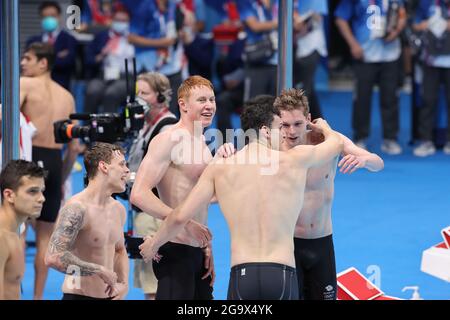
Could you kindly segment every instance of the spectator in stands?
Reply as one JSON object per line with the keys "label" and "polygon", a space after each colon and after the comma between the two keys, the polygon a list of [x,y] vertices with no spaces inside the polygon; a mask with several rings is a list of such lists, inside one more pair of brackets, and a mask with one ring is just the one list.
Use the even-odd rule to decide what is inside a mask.
{"label": "spectator in stands", "polygon": [[[136,5],[131,13],[131,28],[132,32],[129,36],[129,40],[131,44],[135,45],[136,49],[137,68],[138,72],[151,71],[155,71],[166,75],[169,79],[173,93],[178,91],[177,90],[182,81],[183,44],[179,39],[178,33],[182,26],[182,18],[183,14],[180,9],[176,0],[143,0]],[[170,103],[170,111],[177,115],[179,114],[178,105],[175,98]]]}
{"label": "spectator in stands", "polygon": [[53,70],[51,75],[53,80],[68,90],[70,90],[70,80],[72,75],[75,70],[75,65],[77,41],[73,36],[61,28],[61,7],[56,1],[43,1],[39,7],[39,13],[41,17],[41,26],[43,30],[43,34],[30,37],[26,43],[27,48],[32,42],[39,42],[48,43],[53,45],[56,58]]}
{"label": "spectator in stands", "polygon": [[316,70],[321,58],[327,56],[327,46],[325,38],[324,16],[328,14],[328,10],[327,1],[323,0],[295,0],[294,17],[294,29],[296,40],[296,49],[294,63],[294,70],[293,74],[294,80],[294,84],[299,86],[304,90],[309,102],[312,119],[322,118],[321,108],[316,94],[315,85],[315,78]]}
{"label": "spectator in stands", "polygon": [[106,30],[110,28],[113,20],[114,13],[118,6],[120,7],[123,1],[113,0],[83,0],[82,12],[81,19],[81,25],[79,31],[93,33],[97,33]]}
{"label": "spectator in stands", "polygon": [[[424,48],[422,57],[423,63],[422,102],[419,112],[418,123],[418,132],[421,142],[414,150],[414,155],[424,157],[434,154],[436,150],[432,141],[433,129],[435,122],[439,95],[441,84],[445,86],[445,94],[447,106],[447,132],[446,143],[443,150],[445,154],[450,154],[450,4],[446,1],[441,1],[421,0],[417,9],[414,29],[420,32],[424,32],[428,43]],[[432,24],[436,25],[438,21],[447,27],[441,32],[437,31]]]}
{"label": "spectator in stands", "polygon": [[97,71],[95,78],[89,81],[87,85],[84,106],[84,111],[88,113],[107,112],[117,112],[118,107],[125,103],[127,93],[126,89],[125,70],[124,59],[128,59],[134,57],[134,48],[128,41],[130,14],[123,8],[118,8],[114,13],[110,29],[98,34],[87,49],[86,62],[88,69]]}
{"label": "spectator in stands", "polygon": [[[278,37],[277,32],[278,25],[277,16],[277,1],[267,0],[243,0],[237,2],[240,17],[244,24],[247,35],[247,44],[255,44],[267,38],[271,40],[274,48],[277,48],[277,41]],[[246,64],[245,94],[244,98],[245,101],[259,94],[265,94],[276,95],[276,86],[278,55],[276,49],[272,56],[262,61],[250,61],[247,57]]]}
{"label": "spectator in stands", "polygon": [[226,133],[226,129],[232,129],[231,118],[232,114],[242,108],[244,101],[244,83],[245,75],[242,56],[244,41],[240,40],[236,40],[229,47],[226,55],[221,56],[221,57],[217,64],[217,73],[220,79],[221,89],[216,99],[218,107],[216,113],[218,129],[221,131],[223,138],[223,143],[229,142],[234,143],[231,136],[227,137]]}
{"label": "spectator in stands", "polygon": [[184,19],[182,29],[180,33],[180,37],[184,45],[184,51],[187,59],[189,74],[194,75],[200,75],[208,79],[212,79],[212,64],[214,56],[214,43],[210,33],[204,33],[206,16],[205,15],[205,5],[204,0],[183,0],[180,5],[181,12],[183,13]]}
{"label": "spectator in stands", "polygon": [[[369,136],[370,128],[371,105],[373,86],[378,83],[380,90],[380,103],[383,128],[383,142],[381,146],[382,151],[388,154],[395,155],[402,153],[402,149],[397,140],[399,128],[398,86],[400,73],[399,60],[401,53],[401,45],[399,36],[406,24],[405,10],[402,3],[396,0],[382,1],[371,1],[357,2],[350,0],[342,0],[335,11],[336,23],[339,29],[350,48],[354,60],[355,92],[352,120],[355,144],[367,150],[366,140]],[[387,23],[387,16],[391,9],[397,18],[395,24]]]}

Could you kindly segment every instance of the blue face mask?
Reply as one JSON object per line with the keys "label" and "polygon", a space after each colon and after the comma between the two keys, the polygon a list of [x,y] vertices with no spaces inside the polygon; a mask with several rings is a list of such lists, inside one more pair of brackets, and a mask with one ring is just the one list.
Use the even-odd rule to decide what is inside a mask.
{"label": "blue face mask", "polygon": [[112,30],[119,34],[124,34],[128,32],[129,30],[129,24],[128,22],[114,21],[113,21],[111,25]]}
{"label": "blue face mask", "polygon": [[57,18],[51,17],[50,16],[42,19],[41,24],[43,30],[47,32],[52,32],[58,28],[58,25],[59,23]]}

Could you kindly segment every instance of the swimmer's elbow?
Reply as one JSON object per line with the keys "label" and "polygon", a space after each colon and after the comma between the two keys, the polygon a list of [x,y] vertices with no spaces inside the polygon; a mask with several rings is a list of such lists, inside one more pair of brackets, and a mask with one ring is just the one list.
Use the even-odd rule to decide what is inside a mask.
{"label": "swimmer's elbow", "polygon": [[59,270],[59,262],[58,255],[56,254],[52,254],[48,252],[47,252],[44,259],[45,264],[47,267],[52,268]]}
{"label": "swimmer's elbow", "polygon": [[335,136],[338,141],[337,141],[336,145],[337,151],[337,155],[341,154],[344,150],[344,139],[337,134]]}
{"label": "swimmer's elbow", "polygon": [[67,269],[66,271],[67,266],[61,261],[61,254],[49,254],[47,253],[44,259],[44,262],[47,267],[51,268],[63,273],[66,273]]}
{"label": "swimmer's elbow", "polygon": [[173,220],[173,224],[177,226],[185,226],[190,219],[186,216],[188,215],[183,214],[179,207],[178,208],[174,210],[172,214]]}
{"label": "swimmer's elbow", "polygon": [[142,196],[140,192],[135,188],[132,188],[130,196],[130,201],[134,206],[138,207],[142,200]]}
{"label": "swimmer's elbow", "polygon": [[377,172],[383,170],[384,168],[384,162],[382,158],[377,155],[374,155],[375,157],[374,165],[372,166],[373,167],[368,169],[373,172]]}
{"label": "swimmer's elbow", "polygon": [[380,167],[378,171],[380,171],[384,169],[384,162],[380,157]]}

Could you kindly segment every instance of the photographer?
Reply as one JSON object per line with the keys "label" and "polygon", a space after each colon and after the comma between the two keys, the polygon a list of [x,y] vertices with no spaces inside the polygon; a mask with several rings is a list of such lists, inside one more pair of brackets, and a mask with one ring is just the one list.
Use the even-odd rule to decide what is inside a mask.
{"label": "photographer", "polygon": [[[138,137],[133,144],[130,150],[129,165],[131,171],[136,172],[142,160],[146,153],[149,143],[157,134],[166,130],[178,121],[175,115],[169,111],[169,104],[171,100],[171,90],[168,78],[162,74],[154,72],[150,72],[139,75],[137,79],[137,93],[138,97],[145,101],[150,108],[146,115],[144,127],[140,132]],[[157,280],[153,272],[152,263],[143,263],[143,260],[135,260],[134,269],[134,286],[142,289],[146,300],[155,300],[157,285]],[[140,236],[153,235],[158,230],[161,220],[155,218],[143,212],[138,212],[134,220],[134,230],[136,235]],[[153,189],[156,196],[157,190]]]}
{"label": "photographer", "polygon": [[369,137],[370,131],[371,103],[374,84],[378,84],[380,91],[380,105],[383,130],[383,142],[381,146],[382,151],[391,155],[401,154],[402,149],[397,140],[399,128],[399,114],[397,89],[400,75],[399,60],[401,53],[401,45],[399,36],[406,24],[406,17],[405,10],[401,1],[393,0],[373,0],[364,2],[348,0],[342,0],[335,11],[336,23],[339,29],[350,48],[354,61],[355,89],[352,119],[352,124],[355,144],[362,148],[367,149],[366,139]]}
{"label": "photographer", "polygon": [[46,200],[43,207],[41,215],[37,220],[35,228],[36,236],[35,279],[34,299],[42,299],[48,269],[44,263],[44,256],[60,207],[62,196],[62,186],[70,173],[79,150],[78,139],[72,140],[69,144],[63,160],[61,154],[63,145],[55,142],[55,136],[53,130],[53,122],[67,118],[75,111],[74,100],[72,96],[68,91],[51,79],[50,75],[55,59],[52,45],[41,43],[33,43],[26,50],[21,61],[22,75],[20,79],[20,108],[24,115],[33,123],[37,130],[32,141],[32,160],[49,172],[46,181],[46,189],[44,193]]}
{"label": "photographer", "polygon": [[[450,114],[450,43],[450,1],[442,0],[437,1],[425,0],[421,0],[416,13],[416,18],[413,27],[415,31],[424,33],[425,45],[422,52],[423,68],[422,93],[422,104],[419,111],[418,124],[418,132],[421,142],[414,150],[414,155],[422,157],[428,156],[435,153],[436,149],[432,141],[432,137],[441,82],[445,87],[445,95],[447,106],[448,114]],[[445,154],[450,154],[450,115],[447,118],[447,141],[443,150]]]}

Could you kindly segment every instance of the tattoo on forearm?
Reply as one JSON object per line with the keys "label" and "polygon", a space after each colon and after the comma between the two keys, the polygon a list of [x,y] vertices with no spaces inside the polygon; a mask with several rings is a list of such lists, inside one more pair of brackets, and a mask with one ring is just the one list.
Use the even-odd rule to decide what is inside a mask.
{"label": "tattoo on forearm", "polygon": [[70,272],[70,266],[77,266],[79,268],[81,276],[89,276],[94,274],[99,270],[100,266],[95,264],[89,263],[82,260],[77,257],[70,252],[72,250],[78,234],[83,224],[85,209],[79,204],[75,204],[66,205],[60,212],[60,218],[51,237],[48,250],[50,254],[56,256],[58,260],[58,270],[64,273]]}
{"label": "tattoo on forearm", "polygon": [[72,266],[76,266],[80,269],[79,270],[81,276],[90,276],[96,274],[97,270],[98,272],[101,266],[94,264],[86,262],[80,259],[71,253],[69,252],[65,252],[60,258],[60,260],[62,264],[62,268],[64,273],[71,274],[70,272],[71,268],[68,267]]}

